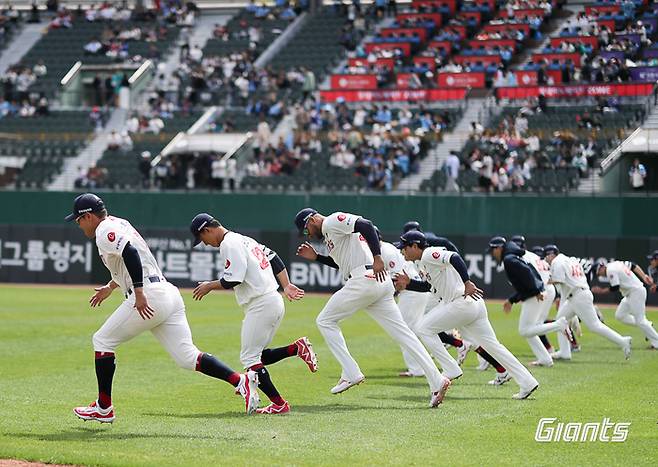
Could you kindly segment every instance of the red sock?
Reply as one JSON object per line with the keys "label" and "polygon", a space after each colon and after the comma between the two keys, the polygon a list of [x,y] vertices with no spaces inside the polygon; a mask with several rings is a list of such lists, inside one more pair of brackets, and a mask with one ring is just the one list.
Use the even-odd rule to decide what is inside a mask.
{"label": "red sock", "polygon": [[297,345],[293,343],[288,346],[287,347],[287,352],[289,356],[297,355],[298,350]]}
{"label": "red sock", "polygon": [[101,408],[105,409],[111,406],[112,404],[111,397],[105,393],[104,392],[100,392],[98,396],[98,403]]}
{"label": "red sock", "polygon": [[228,382],[234,386],[236,386],[237,387],[240,381],[240,374],[235,372],[228,376]]}
{"label": "red sock", "polygon": [[463,345],[463,341],[460,339],[455,338],[454,341],[456,347],[462,347]]}
{"label": "red sock", "polygon": [[284,404],[285,402],[285,400],[279,395],[271,397],[270,396],[270,400],[275,404],[280,406]]}

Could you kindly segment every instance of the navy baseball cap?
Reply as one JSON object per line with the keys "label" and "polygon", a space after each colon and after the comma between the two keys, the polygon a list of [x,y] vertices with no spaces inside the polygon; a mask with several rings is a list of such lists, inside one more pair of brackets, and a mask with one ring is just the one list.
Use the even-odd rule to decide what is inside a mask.
{"label": "navy baseball cap", "polygon": [[490,252],[494,248],[504,246],[507,241],[504,237],[500,236],[495,236],[490,239],[487,250],[485,251]]}
{"label": "navy baseball cap", "polygon": [[210,214],[206,213],[200,213],[195,216],[191,222],[190,226],[190,230],[195,240],[193,244],[193,247],[198,245],[201,241],[199,236],[202,229],[206,227],[209,223],[216,220]]}
{"label": "navy baseball cap", "polygon": [[545,255],[544,247],[540,246],[536,245],[538,246],[533,246],[530,251],[534,253],[538,256],[543,259]]}
{"label": "navy baseball cap", "polygon": [[305,233],[304,231],[309,218],[318,212],[312,208],[304,208],[297,213],[294,220],[294,223],[300,235],[304,235]]}
{"label": "navy baseball cap", "polygon": [[65,221],[69,222],[74,220],[86,213],[90,212],[94,213],[102,211],[105,207],[103,200],[95,194],[89,193],[79,195],[75,198],[72,213],[65,217]]}
{"label": "navy baseball cap", "polygon": [[402,230],[403,234],[413,230],[418,230],[416,231],[422,232],[421,224],[417,221],[409,221],[404,224],[404,225]]}
{"label": "navy baseball cap", "polygon": [[651,254],[647,256],[647,259],[651,260],[654,259],[658,259],[658,250],[654,250]]}
{"label": "navy baseball cap", "polygon": [[517,244],[520,248],[524,248],[525,249],[526,240],[524,236],[522,235],[515,235],[510,238],[510,239],[513,243]]}
{"label": "navy baseball cap", "polygon": [[549,244],[544,247],[544,251],[545,255],[552,254],[558,255],[560,252],[559,248],[554,244]]}
{"label": "navy baseball cap", "polygon": [[405,247],[416,243],[419,247],[423,248],[427,247],[427,241],[424,234],[420,231],[416,230],[410,230],[402,235],[399,242],[396,242],[395,245],[399,250]]}

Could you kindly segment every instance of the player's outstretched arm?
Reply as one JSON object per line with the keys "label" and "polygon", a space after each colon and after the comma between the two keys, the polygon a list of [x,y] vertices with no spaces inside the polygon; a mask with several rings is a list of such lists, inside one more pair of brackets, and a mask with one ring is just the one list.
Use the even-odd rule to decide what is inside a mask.
{"label": "player's outstretched arm", "polygon": [[322,264],[329,266],[334,269],[339,269],[339,267],[331,257],[318,254],[312,245],[308,242],[304,242],[303,244],[298,247],[296,255],[312,261],[316,261]]}
{"label": "player's outstretched arm", "polygon": [[128,242],[125,246],[122,253],[122,257],[127,270],[131,278],[133,287],[133,291],[135,295],[135,303],[134,307],[144,320],[152,318],[155,312],[149,305],[143,290],[143,269],[139,253],[135,247]]}
{"label": "player's outstretched arm", "polygon": [[94,288],[95,293],[89,300],[91,307],[95,307],[100,305],[103,301],[111,295],[112,291],[118,287],[118,284],[112,280],[106,284],[106,285]]}
{"label": "player's outstretched arm", "polygon": [[484,294],[484,290],[480,289],[471,281],[466,264],[460,255],[455,253],[450,256],[450,263],[457,272],[464,283],[465,288],[464,293],[464,297],[470,296],[476,300],[483,298]]}
{"label": "player's outstretched arm", "polygon": [[382,282],[386,281],[386,274],[385,265],[381,256],[381,250],[380,241],[374,225],[370,220],[363,218],[359,218],[354,225],[354,232],[362,235],[369,247],[373,256],[373,272],[377,281]]}
{"label": "player's outstretched arm", "polygon": [[649,286],[654,286],[654,282],[652,277],[645,273],[643,269],[639,265],[635,264],[633,264],[633,266],[632,270],[643,283]]}

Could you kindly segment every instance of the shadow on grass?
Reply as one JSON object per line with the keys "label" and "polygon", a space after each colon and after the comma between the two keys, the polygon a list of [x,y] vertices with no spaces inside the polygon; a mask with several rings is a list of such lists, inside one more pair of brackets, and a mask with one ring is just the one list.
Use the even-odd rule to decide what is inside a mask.
{"label": "shadow on grass", "polygon": [[[95,428],[87,427],[82,427],[55,433],[7,433],[8,437],[31,439],[41,441],[97,441],[143,439],[216,439],[215,437],[195,434],[145,433],[116,433],[112,431],[110,427],[103,427],[99,426]],[[245,441],[246,437],[235,437],[230,440],[239,441]]]}

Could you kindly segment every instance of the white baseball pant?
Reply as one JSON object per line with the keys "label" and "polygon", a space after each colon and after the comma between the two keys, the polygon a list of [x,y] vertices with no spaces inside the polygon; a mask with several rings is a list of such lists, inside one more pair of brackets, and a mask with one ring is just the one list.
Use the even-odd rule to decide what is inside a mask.
{"label": "white baseball pant", "polygon": [[164,281],[155,283],[145,282],[143,290],[149,305],[154,311],[154,316],[149,319],[143,319],[134,307],[135,301],[135,294],[130,295],[108,318],[98,331],[94,334],[92,339],[94,351],[101,352],[114,352],[119,345],[148,330],[152,333],[180,367],[194,371],[200,351],[193,343],[190,329],[185,312],[185,306],[179,291],[174,285]]}
{"label": "white baseball pant", "polygon": [[[398,294],[398,307],[404,320],[411,330],[416,334],[417,325],[425,311],[426,305],[429,299],[429,293],[422,293],[403,290]],[[423,369],[413,357],[401,346],[403,359],[408,370],[412,374],[416,376],[424,376]]]}
{"label": "white baseball pant", "polygon": [[658,334],[653,327],[651,322],[646,318],[646,302],[647,292],[644,287],[632,289],[628,295],[622,299],[615,313],[615,318],[625,324],[635,326],[641,329],[653,347],[658,349]]}
{"label": "white baseball pant", "polygon": [[534,296],[522,302],[521,310],[519,320],[519,334],[526,339],[530,347],[538,362],[546,366],[552,366],[553,360],[538,336],[552,332],[559,331],[561,328],[557,322],[549,323],[543,323],[555,298],[555,287],[551,285],[546,288],[544,300],[539,302]]}
{"label": "white baseball pant", "polygon": [[245,316],[242,324],[241,335],[241,344],[240,361],[244,368],[249,368],[257,364],[261,363],[261,356],[264,349],[269,345],[280,325],[284,315],[285,309],[283,299],[278,292],[274,291],[250,300],[244,307]]}
{"label": "white baseball pant", "polygon": [[[448,351],[443,343],[437,333],[433,336],[425,335],[422,338],[420,333],[416,332],[432,356],[438,361],[445,376],[451,379],[454,379],[464,374],[457,362]],[[424,316],[441,303],[441,299],[436,293],[431,293],[425,311]],[[418,323],[418,330],[420,327],[420,323]]]}
{"label": "white baseball pant", "polygon": [[329,348],[342,367],[341,378],[351,382],[361,379],[363,375],[357,363],[350,354],[338,323],[363,309],[397,342],[418,362],[425,374],[432,392],[439,390],[444,379],[428,353],[417,337],[405,323],[394,299],[394,288],[390,279],[380,283],[370,277],[372,272],[362,267],[355,269],[343,287],[332,295],[316,319],[316,323]]}
{"label": "white baseball pant", "polygon": [[[598,318],[593,302],[593,295],[589,289],[576,289],[567,299],[562,301],[556,316],[556,320],[563,317],[568,321],[575,316],[578,316],[587,328],[623,348],[627,343],[624,337],[601,322]],[[563,359],[571,359],[571,345],[567,337],[564,333],[558,333],[559,350],[557,354]]]}
{"label": "white baseball pant", "polygon": [[442,302],[425,315],[420,324],[420,335],[424,342],[439,332],[457,328],[462,334],[463,339],[480,346],[503,365],[524,391],[532,388],[539,383],[532,375],[505,346],[499,342],[489,321],[486,306],[483,300],[475,300],[470,297],[465,298],[460,297],[448,303]]}

